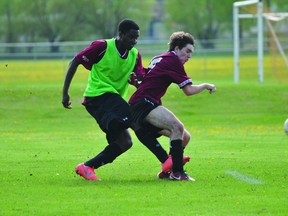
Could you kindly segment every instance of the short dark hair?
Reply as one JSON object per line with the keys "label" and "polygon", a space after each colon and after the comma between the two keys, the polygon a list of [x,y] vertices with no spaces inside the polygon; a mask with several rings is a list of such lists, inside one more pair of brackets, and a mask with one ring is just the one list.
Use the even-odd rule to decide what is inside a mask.
{"label": "short dark hair", "polygon": [[187,45],[188,44],[190,44],[194,46],[194,41],[195,41],[193,37],[190,33],[187,33],[183,31],[178,31],[180,32],[175,32],[170,36],[168,46],[169,44],[169,51],[173,51],[177,45],[180,49],[181,49]]}
{"label": "short dark hair", "polygon": [[124,34],[128,32],[130,30],[140,30],[139,26],[132,20],[130,19],[125,19],[121,21],[118,26],[118,31]]}

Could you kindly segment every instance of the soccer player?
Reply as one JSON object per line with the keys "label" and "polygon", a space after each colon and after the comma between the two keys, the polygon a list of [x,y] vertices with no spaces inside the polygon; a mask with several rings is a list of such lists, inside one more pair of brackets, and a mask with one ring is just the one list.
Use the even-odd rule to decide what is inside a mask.
{"label": "soccer player", "polygon": [[[169,110],[162,105],[161,99],[164,94],[171,83],[175,83],[181,88],[185,95],[190,96],[202,92],[203,90],[207,90],[211,93],[216,91],[215,85],[206,83],[196,85],[192,84],[192,79],[188,77],[185,71],[184,66],[191,56],[194,50],[194,39],[192,35],[181,31],[182,32],[175,32],[170,36],[168,52],[158,55],[152,59],[148,68],[148,72],[135,92],[131,97],[129,101],[130,105],[131,114],[133,118],[135,133],[139,140],[153,152],[157,152],[160,145],[157,140],[159,134],[165,135],[170,137],[170,151],[173,163],[171,172],[164,169],[162,163],[162,172],[158,173],[158,178],[168,178],[172,180],[185,180],[196,181],[184,171],[183,166],[185,162],[185,157],[183,160],[183,148],[188,144],[190,136],[188,132],[186,131],[182,122]],[[151,140],[154,136],[154,142],[147,142],[146,138],[149,136],[142,134],[145,129],[146,133],[150,132],[149,140]]]}
{"label": "soccer player", "polygon": [[98,181],[99,179],[95,174],[94,170],[108,163],[112,163],[116,158],[126,151],[132,146],[132,142],[130,134],[128,130],[131,120],[129,105],[123,98],[127,95],[128,87],[128,81],[132,72],[140,76],[143,70],[141,55],[135,47],[140,33],[139,26],[133,20],[125,19],[118,24],[118,35],[116,38],[103,40],[96,40],[89,46],[75,56],[70,63],[67,71],[63,87],[62,102],[63,106],[68,109],[72,108],[68,91],[72,80],[79,64],[82,64],[86,69],[90,70],[87,87],[84,93],[84,100],[82,103],[88,112],[97,122],[102,131],[106,133],[106,137],[108,144],[103,151],[91,159],[76,166],[76,173],[85,179]]}

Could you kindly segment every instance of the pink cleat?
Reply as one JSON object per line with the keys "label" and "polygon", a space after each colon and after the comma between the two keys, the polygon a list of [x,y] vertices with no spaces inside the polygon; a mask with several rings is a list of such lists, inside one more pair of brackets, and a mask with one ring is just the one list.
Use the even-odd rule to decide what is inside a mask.
{"label": "pink cleat", "polygon": [[191,157],[189,156],[184,156],[183,158],[183,162],[184,166],[187,162],[189,162]]}
{"label": "pink cleat", "polygon": [[81,176],[85,179],[89,180],[100,181],[100,179],[96,177],[93,166],[92,168],[88,166],[85,166],[84,163],[82,163],[76,166],[76,170],[75,170],[77,174]]}
{"label": "pink cleat", "polygon": [[170,173],[171,172],[166,172],[162,171],[158,173],[157,176],[158,179],[169,179]]}
{"label": "pink cleat", "polygon": [[[169,155],[167,160],[162,164],[162,171],[165,172],[170,172],[172,169],[173,164],[172,160],[172,156],[170,155]],[[184,165],[188,162],[190,161],[190,156],[184,156],[183,159],[183,163]]]}

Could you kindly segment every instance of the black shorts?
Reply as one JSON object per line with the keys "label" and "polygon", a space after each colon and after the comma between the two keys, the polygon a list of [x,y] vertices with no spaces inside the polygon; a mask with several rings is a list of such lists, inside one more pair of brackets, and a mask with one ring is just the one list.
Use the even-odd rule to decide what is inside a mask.
{"label": "black shorts", "polygon": [[112,133],[115,137],[120,130],[127,129],[130,125],[132,119],[130,114],[129,105],[120,95],[113,93],[103,93],[105,94],[95,97],[85,97],[83,103],[82,103],[90,114],[96,120],[100,127],[106,134]]}
{"label": "black shorts", "polygon": [[163,130],[163,129],[157,127],[149,123],[144,120],[145,118],[152,110],[161,105],[149,99],[145,98],[140,101],[132,104],[130,104],[130,110],[133,121],[138,127],[144,128],[148,130],[153,134]]}

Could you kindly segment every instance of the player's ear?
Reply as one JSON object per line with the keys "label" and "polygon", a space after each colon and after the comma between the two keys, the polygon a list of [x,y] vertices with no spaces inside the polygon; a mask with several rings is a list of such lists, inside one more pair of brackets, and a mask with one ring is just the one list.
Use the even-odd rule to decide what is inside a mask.
{"label": "player's ear", "polygon": [[120,31],[119,31],[118,36],[120,38],[121,38],[125,35]]}
{"label": "player's ear", "polygon": [[179,47],[180,46],[175,46],[174,50],[176,53],[180,50]]}

